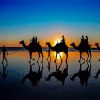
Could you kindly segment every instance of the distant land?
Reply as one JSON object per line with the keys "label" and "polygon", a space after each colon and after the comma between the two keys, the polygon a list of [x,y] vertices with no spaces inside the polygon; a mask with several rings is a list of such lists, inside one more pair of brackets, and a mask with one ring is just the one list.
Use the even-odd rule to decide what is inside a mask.
{"label": "distant land", "polygon": [[[8,51],[25,51],[26,49],[22,47],[6,47]],[[43,51],[47,51],[49,49],[47,47],[43,47]],[[69,51],[77,51],[79,50],[75,50],[74,48],[69,48]],[[91,48],[93,52],[94,51],[100,51],[96,48]],[[1,46],[0,49],[2,48]]]}

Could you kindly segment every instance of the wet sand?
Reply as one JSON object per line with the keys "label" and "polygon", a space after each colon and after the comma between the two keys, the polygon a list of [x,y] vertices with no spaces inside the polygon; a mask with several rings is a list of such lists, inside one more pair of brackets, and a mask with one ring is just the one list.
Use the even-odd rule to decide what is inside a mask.
{"label": "wet sand", "polygon": [[[10,51],[8,57],[7,56],[8,62],[8,63],[7,67],[5,63],[4,67],[1,63],[2,57],[0,54],[0,100],[8,100],[6,99],[13,100],[95,100],[99,100],[100,96],[99,94],[100,88],[100,75],[98,75],[98,78],[95,78],[96,74],[100,69],[100,63],[98,60],[100,57],[100,52],[92,52],[92,59],[90,64],[90,62],[86,63],[86,62],[80,66],[80,63],[78,62],[79,58],[79,53],[74,51],[75,52],[69,52],[69,56],[67,64],[66,65],[65,59],[65,55],[63,54],[61,54],[63,59],[63,61],[61,64],[59,57],[56,64],[54,61],[55,57],[55,53],[53,51],[51,54],[51,63],[49,59],[47,62],[47,51],[43,52],[44,56],[44,59],[42,63],[41,60],[42,60],[41,57],[38,63],[37,62],[38,55],[37,53],[33,54],[33,58],[36,60],[31,62],[34,63],[31,67],[29,63],[28,64],[29,56],[27,51]],[[74,74],[79,72],[80,68],[81,66],[81,71],[86,71],[87,67],[88,69],[88,74],[90,74],[87,79],[82,79],[81,82],[79,77],[74,77],[76,78],[72,81],[71,79]],[[64,73],[65,70],[65,74],[61,76],[60,80],[56,78],[52,75],[51,79],[47,81],[48,76],[53,72],[56,72],[59,71],[59,73]],[[32,73],[30,77],[32,76],[29,81],[29,77],[24,80],[24,85],[22,81],[24,77],[30,73]],[[40,71],[38,70],[42,71],[38,78],[35,74],[39,72]],[[88,75],[83,73],[84,78],[86,75]],[[82,85],[82,81],[85,81]],[[84,56],[85,57],[86,57],[85,53]],[[89,67],[90,68],[92,69],[89,70]],[[43,71],[42,69],[43,66]],[[57,68],[58,70],[55,69]]]}

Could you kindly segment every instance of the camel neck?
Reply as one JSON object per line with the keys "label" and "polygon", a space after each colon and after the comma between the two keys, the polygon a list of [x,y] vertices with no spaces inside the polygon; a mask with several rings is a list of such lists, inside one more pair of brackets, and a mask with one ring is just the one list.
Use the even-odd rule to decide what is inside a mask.
{"label": "camel neck", "polygon": [[73,44],[73,48],[77,50],[79,49],[78,46],[74,45]]}
{"label": "camel neck", "polygon": [[27,49],[27,47],[25,43],[22,44],[25,49]]}

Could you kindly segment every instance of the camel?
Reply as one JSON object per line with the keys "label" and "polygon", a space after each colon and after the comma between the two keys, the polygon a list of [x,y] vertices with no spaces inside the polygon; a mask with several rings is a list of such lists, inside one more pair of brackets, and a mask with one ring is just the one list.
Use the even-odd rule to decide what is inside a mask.
{"label": "camel", "polygon": [[[91,46],[90,45],[86,46],[79,46],[81,45],[77,46],[76,46],[74,42],[70,45],[73,46],[74,49],[79,50],[80,55],[80,59],[79,62],[80,62],[82,58],[85,62],[85,60],[82,56],[82,53],[85,52],[86,52],[86,53],[88,56],[86,61],[89,61],[87,60],[91,61]],[[90,56],[90,60],[89,58]]]}
{"label": "camel", "polygon": [[62,60],[60,53],[60,52],[64,52],[66,55],[66,62],[68,58],[68,46],[67,45],[63,43],[60,43],[56,44],[53,48],[50,43],[51,42],[46,42],[46,46],[47,45],[50,50],[51,48],[51,50],[56,52],[56,56],[55,61],[56,63],[57,55],[58,53],[61,60]]}
{"label": "camel", "polygon": [[78,72],[73,75],[70,79],[70,80],[74,81],[76,77],[79,77],[81,86],[85,86],[83,85],[87,86],[89,78],[90,78],[91,72],[91,61],[89,65],[87,61],[87,68],[84,70],[82,70],[81,66],[82,68],[82,65],[86,62],[81,63],[83,64],[80,63],[80,68]]}
{"label": "camel", "polygon": [[30,59],[29,64],[31,62],[32,56],[33,51],[34,52],[38,52],[38,56],[39,54],[38,58],[37,63],[40,57],[40,53],[42,55],[42,59],[43,61],[43,56],[42,49],[41,45],[38,43],[31,45],[30,43],[27,47],[24,41],[23,40],[18,43],[21,44],[22,44],[24,48],[28,50],[29,52]]}
{"label": "camel", "polygon": [[99,43],[95,43],[96,46],[98,50],[100,50]]}

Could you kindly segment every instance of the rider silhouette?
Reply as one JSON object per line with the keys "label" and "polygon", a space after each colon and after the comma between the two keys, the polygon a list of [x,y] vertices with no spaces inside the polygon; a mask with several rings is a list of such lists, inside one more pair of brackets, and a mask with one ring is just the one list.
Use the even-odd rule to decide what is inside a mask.
{"label": "rider silhouette", "polygon": [[0,54],[3,53],[3,59],[2,63],[3,63],[5,59],[6,61],[7,62],[8,62],[6,58],[6,52],[8,56],[8,52],[5,46],[3,46],[1,50]]}
{"label": "rider silhouette", "polygon": [[83,46],[84,44],[84,40],[85,42],[84,36],[82,34],[81,43],[80,41],[80,46]]}
{"label": "rider silhouette", "polygon": [[30,42],[31,47],[32,46],[37,44],[37,37],[34,37],[34,35],[31,41]]}
{"label": "rider silhouette", "polygon": [[86,36],[85,43],[85,44],[87,47],[89,43],[88,42],[88,36]]}
{"label": "rider silhouette", "polygon": [[62,38],[61,43],[65,44],[65,39],[63,34]]}
{"label": "rider silhouette", "polygon": [[89,43],[88,42],[88,37],[87,35],[85,39],[83,35],[82,34],[81,43],[80,41],[80,46],[84,46],[85,47],[83,48],[88,47]]}

